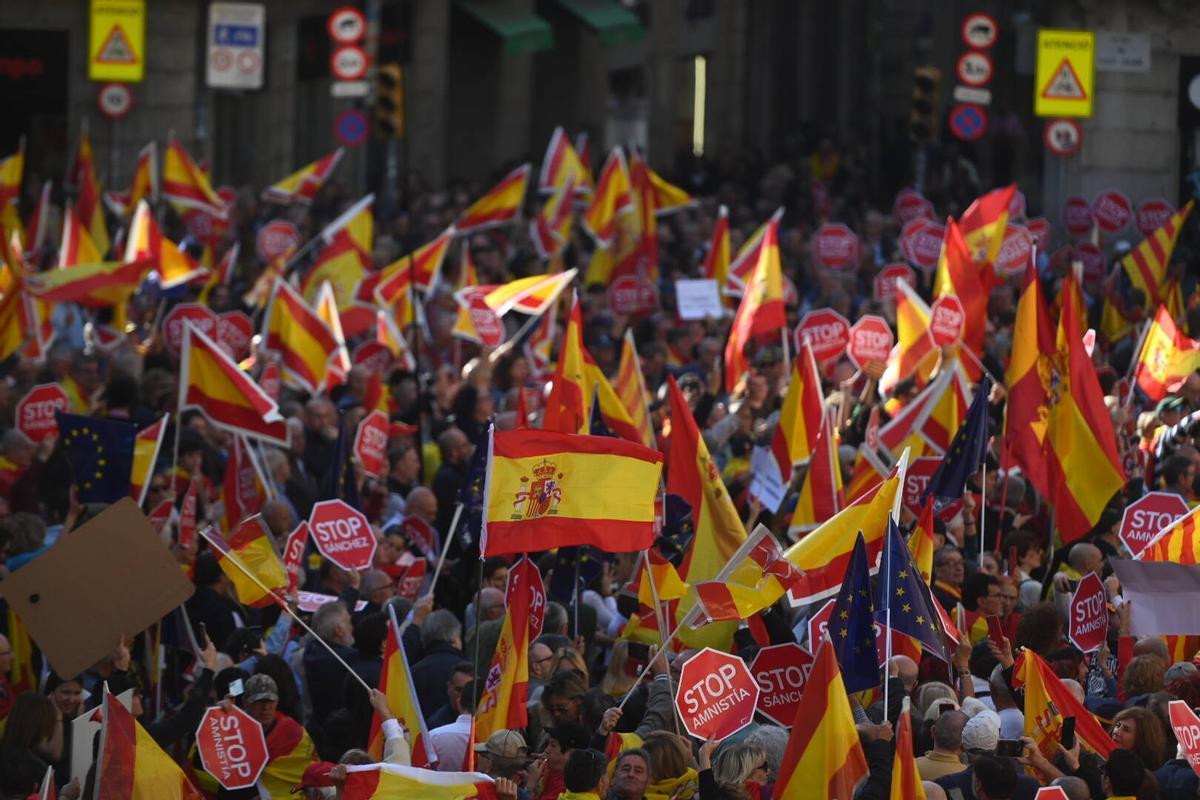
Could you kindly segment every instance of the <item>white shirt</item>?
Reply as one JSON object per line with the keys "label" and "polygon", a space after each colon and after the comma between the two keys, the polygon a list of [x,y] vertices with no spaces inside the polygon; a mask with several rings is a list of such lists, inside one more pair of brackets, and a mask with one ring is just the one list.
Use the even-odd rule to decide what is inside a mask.
{"label": "white shirt", "polygon": [[433,729],[429,734],[430,742],[438,757],[437,771],[458,772],[462,770],[470,735],[472,718],[470,714],[462,714],[452,723]]}

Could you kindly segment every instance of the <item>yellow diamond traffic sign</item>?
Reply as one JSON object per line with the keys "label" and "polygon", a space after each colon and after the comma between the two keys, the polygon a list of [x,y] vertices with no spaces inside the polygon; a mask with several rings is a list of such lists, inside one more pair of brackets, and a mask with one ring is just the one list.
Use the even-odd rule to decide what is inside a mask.
{"label": "yellow diamond traffic sign", "polygon": [[1095,44],[1093,31],[1039,29],[1037,39],[1037,60],[1034,85],[1034,110],[1036,115],[1047,117],[1089,117],[1093,114]]}

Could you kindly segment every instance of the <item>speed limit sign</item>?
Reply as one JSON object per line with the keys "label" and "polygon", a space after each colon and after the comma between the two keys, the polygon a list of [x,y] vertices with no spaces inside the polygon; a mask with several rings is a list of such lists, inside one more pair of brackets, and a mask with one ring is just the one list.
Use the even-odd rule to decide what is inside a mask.
{"label": "speed limit sign", "polygon": [[1050,152],[1061,157],[1069,157],[1078,151],[1082,142],[1082,129],[1078,122],[1072,119],[1059,118],[1047,121],[1044,130],[1044,143]]}
{"label": "speed limit sign", "polygon": [[106,83],[100,87],[97,93],[97,103],[100,113],[107,118],[113,120],[125,117],[131,110],[133,106],[133,96],[132,91],[128,84],[120,83]]}

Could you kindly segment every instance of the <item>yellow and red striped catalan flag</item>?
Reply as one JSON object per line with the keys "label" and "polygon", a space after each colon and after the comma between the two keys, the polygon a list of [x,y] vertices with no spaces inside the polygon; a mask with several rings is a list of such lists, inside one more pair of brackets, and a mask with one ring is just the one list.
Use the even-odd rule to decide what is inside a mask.
{"label": "yellow and red striped catalan flag", "polygon": [[1164,302],[1168,270],[1171,256],[1181,230],[1194,205],[1194,201],[1189,201],[1184,208],[1172,215],[1164,224],[1154,231],[1120,261],[1133,287],[1142,291],[1144,295],[1144,310],[1149,310]]}
{"label": "yellow and red striped catalan flag", "polygon": [[286,281],[277,278],[264,315],[262,348],[279,353],[285,382],[311,393],[317,393],[324,384],[330,360],[338,352],[338,343],[333,333],[322,319]]}
{"label": "yellow and red striped catalan flag", "polygon": [[207,528],[200,533],[210,544],[223,571],[233,584],[239,602],[247,606],[258,607],[268,606],[285,592],[288,584],[288,576],[275,549],[268,529],[260,513],[241,521],[236,530],[226,539],[214,528]]}
{"label": "yellow and red striped catalan flag", "polygon": [[202,795],[188,778],[180,766],[162,749],[112,693],[105,691],[102,703],[102,723],[96,773],[96,796],[111,800],[202,800]]}
{"label": "yellow and red striped catalan flag", "polygon": [[1200,507],[1189,514],[1177,520],[1171,525],[1159,532],[1156,536],[1136,557],[1144,561],[1177,563],[1188,565],[1200,564]]}
{"label": "yellow and red striped catalan flag", "polygon": [[648,549],[654,540],[655,501],[662,472],[663,454],[640,445],[612,437],[584,436],[532,429],[493,433],[489,439],[490,454],[486,479],[482,547],[485,556],[541,551],[549,548],[589,544],[608,552],[633,552]]}
{"label": "yellow and red striped catalan flag", "polygon": [[613,387],[639,434],[641,443],[652,448],[656,446],[654,431],[651,424],[649,412],[649,397],[642,372],[631,329],[627,329],[622,341],[622,348],[618,370]]}
{"label": "yellow and red striped catalan flag", "polygon": [[344,800],[394,800],[398,798],[420,798],[424,800],[497,800],[493,779],[485,774],[473,772],[442,772],[389,763],[373,764],[347,767],[347,777],[341,796]]}
{"label": "yellow and red striped catalan flag", "polygon": [[[419,767],[431,767],[439,760],[429,741],[429,733],[417,699],[399,626],[393,609],[389,607],[388,631],[378,686],[379,691],[387,697],[389,711],[407,734],[412,765]],[[376,761],[382,761],[384,752],[384,738],[381,720],[377,711],[372,718],[369,737],[368,751]]]}
{"label": "yellow and red striped catalan flag", "polygon": [[524,201],[531,169],[531,165],[527,163],[513,170],[491,189],[461,213],[454,226],[460,234],[504,224],[513,220],[520,211]]}

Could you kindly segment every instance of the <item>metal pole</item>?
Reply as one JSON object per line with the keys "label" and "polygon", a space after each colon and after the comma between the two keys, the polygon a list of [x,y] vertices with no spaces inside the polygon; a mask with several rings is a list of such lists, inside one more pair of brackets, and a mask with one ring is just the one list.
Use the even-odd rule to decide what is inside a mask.
{"label": "metal pole", "polygon": [[[373,87],[378,62],[381,20],[382,0],[366,0],[364,9],[367,22],[366,27],[366,45],[368,69],[366,79]],[[360,192],[366,193],[369,179],[369,159],[370,147],[366,146],[359,149],[358,173]]]}

